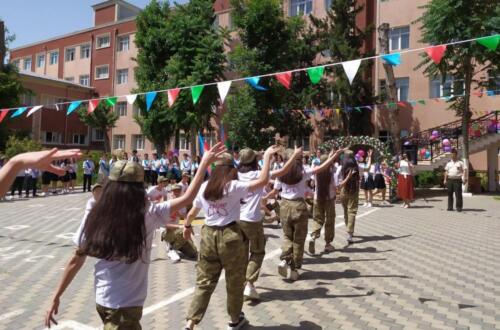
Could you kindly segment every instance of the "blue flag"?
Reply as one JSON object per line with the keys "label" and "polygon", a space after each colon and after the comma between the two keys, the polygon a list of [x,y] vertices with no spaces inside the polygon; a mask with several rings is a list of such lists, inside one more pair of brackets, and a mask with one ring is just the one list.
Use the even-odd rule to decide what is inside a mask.
{"label": "blue flag", "polygon": [[67,113],[67,115],[71,114],[74,111],[81,105],[82,101],[75,101],[73,102],[72,102],[68,108]]}
{"label": "blue flag", "polygon": [[27,110],[27,107],[21,107],[19,108],[14,112],[10,118],[13,118],[19,116]]}
{"label": "blue flag", "polygon": [[255,89],[261,91],[267,91],[268,89],[264,87],[259,85],[260,77],[251,77],[245,79],[247,83]]}
{"label": "blue flag", "polygon": [[394,53],[392,54],[387,54],[382,56],[382,59],[388,64],[394,66],[401,64],[401,54],[399,53]]}
{"label": "blue flag", "polygon": [[149,111],[156,97],[157,93],[155,90],[154,92],[150,92],[146,93],[146,99],[147,111]]}

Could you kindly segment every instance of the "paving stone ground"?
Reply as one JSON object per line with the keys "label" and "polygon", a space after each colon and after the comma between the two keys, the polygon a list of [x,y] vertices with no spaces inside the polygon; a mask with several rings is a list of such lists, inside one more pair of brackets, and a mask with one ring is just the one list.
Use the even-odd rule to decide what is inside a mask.
{"label": "paving stone ground", "polygon": [[[250,322],[246,329],[438,329],[500,329],[500,202],[489,196],[475,196],[464,200],[464,213],[447,212],[444,197],[417,200],[412,209],[402,209],[397,204],[390,207],[360,208],[354,245],[345,246],[345,229],[342,218],[337,218],[335,252],[318,256],[306,256],[300,280],[292,284],[284,281],[276,274],[282,230],[277,226],[267,225],[265,231],[268,239],[266,260],[257,286],[262,298],[261,303],[245,304],[244,310]],[[88,194],[76,194],[0,203],[0,329],[42,329],[43,316],[62,273],[63,268],[73,249],[70,238],[80,222]],[[192,295],[195,275],[194,262],[186,261],[176,264],[170,263],[157,234],[150,267],[149,288],[142,324],[144,329],[181,329]],[[95,309],[93,287],[93,260],[88,260],[62,299],[57,329],[95,329],[101,326]],[[222,279],[213,296],[207,314],[198,329],[225,329],[227,320],[225,302],[225,284]],[[324,242],[320,240],[316,249],[322,249]],[[341,207],[337,204],[337,215],[341,214]]]}

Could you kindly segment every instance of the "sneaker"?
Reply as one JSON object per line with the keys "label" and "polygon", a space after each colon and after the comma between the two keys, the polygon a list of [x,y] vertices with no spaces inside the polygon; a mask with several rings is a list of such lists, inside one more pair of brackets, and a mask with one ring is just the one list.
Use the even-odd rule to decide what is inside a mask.
{"label": "sneaker", "polygon": [[252,300],[258,300],[260,297],[256,289],[252,284],[248,283],[247,283],[244,290],[244,296],[249,299]]}
{"label": "sneaker", "polygon": [[363,207],[367,207],[368,203],[365,202],[362,206]]}
{"label": "sneaker", "polygon": [[373,208],[373,204],[371,203],[367,203],[367,207],[371,208],[372,206]]}
{"label": "sneaker", "polygon": [[176,263],[180,261],[181,259],[179,255],[176,250],[172,249],[170,249],[167,253],[168,257],[172,260],[172,262]]}
{"label": "sneaker", "polygon": [[292,281],[297,281],[299,277],[299,274],[297,270],[291,270],[289,275],[288,279]]}
{"label": "sneaker", "polygon": [[350,244],[354,243],[353,239],[352,234],[348,233],[347,235],[347,239],[346,239],[348,244]]}
{"label": "sneaker", "polygon": [[311,255],[314,255],[315,253],[315,240],[312,236],[311,238],[310,236],[308,246],[308,250]]}
{"label": "sneaker", "polygon": [[334,252],[335,248],[334,250],[334,246],[328,243],[328,244],[325,245],[324,249],[324,253],[327,253]]}
{"label": "sneaker", "polygon": [[289,269],[290,269],[286,261],[287,260],[282,260],[278,266],[278,271],[279,275],[283,277],[284,278],[288,278],[289,274]]}
{"label": "sneaker", "polygon": [[389,202],[384,200],[385,201],[382,201],[381,205],[388,206],[391,204]]}
{"label": "sneaker", "polygon": [[242,311],[239,316],[239,319],[237,323],[229,322],[227,328],[227,330],[237,330],[242,328],[248,321],[245,317],[244,313]]}

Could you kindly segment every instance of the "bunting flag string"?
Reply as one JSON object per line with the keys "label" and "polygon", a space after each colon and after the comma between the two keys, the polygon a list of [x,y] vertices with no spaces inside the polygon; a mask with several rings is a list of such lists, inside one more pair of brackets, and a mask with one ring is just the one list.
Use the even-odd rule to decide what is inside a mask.
{"label": "bunting flag string", "polygon": [[232,81],[225,81],[217,84],[217,86],[221,101],[223,104],[228,93],[231,86]]}
{"label": "bunting flag string", "polygon": [[0,110],[0,123],[2,122],[9,112],[9,109],[2,109],[4,110]]}
{"label": "bunting flag string", "polygon": [[255,76],[257,77],[251,77],[246,79],[246,82],[255,89],[261,91],[267,91],[268,89],[260,85],[259,86],[260,77],[259,77]]}
{"label": "bunting flag string", "polygon": [[12,114],[10,118],[14,118],[21,115],[23,113],[27,110],[27,107],[21,107],[19,108]]}
{"label": "bunting flag string", "polygon": [[191,89],[192,99],[194,106],[198,102],[204,88],[204,85],[199,85],[195,86],[192,86]]}
{"label": "bunting flag string", "polygon": [[436,45],[438,46],[433,46],[426,49],[425,51],[429,57],[433,60],[436,65],[440,63],[442,58],[444,55],[447,47],[445,46],[447,45]]}
{"label": "bunting flag string", "polygon": [[313,67],[309,68],[306,70],[312,84],[316,84],[320,82],[321,78],[323,75],[325,67],[323,66],[316,66],[318,67]]}
{"label": "bunting flag string", "polygon": [[67,115],[71,114],[74,111],[81,105],[82,101],[75,101],[73,102],[72,102],[68,108],[67,113]]}
{"label": "bunting flag string", "polygon": [[382,58],[386,63],[392,66],[396,66],[401,64],[401,54],[399,53],[393,53],[391,54],[383,55]]}
{"label": "bunting flag string", "polygon": [[37,105],[39,106],[35,106],[31,109],[29,111],[26,116],[27,117],[28,117],[43,107],[42,105]]}
{"label": "bunting flag string", "polygon": [[133,105],[135,103],[135,99],[136,100],[138,95],[136,94],[132,94],[130,95],[126,95],[126,99],[128,103],[128,104]]}
{"label": "bunting flag string", "polygon": [[279,73],[275,76],[278,81],[287,89],[290,89],[291,87],[292,76],[292,72],[290,71],[287,72]]}
{"label": "bunting flag string", "polygon": [[154,92],[150,92],[146,93],[146,110],[149,111],[156,97],[157,93],[156,91],[152,91]]}
{"label": "bunting flag string", "polygon": [[349,80],[349,82],[351,85],[356,75],[361,63],[361,61],[359,58],[358,60],[354,60],[341,63],[347,76]]}
{"label": "bunting flag string", "polygon": [[180,89],[179,88],[175,88],[173,89],[169,89],[167,92],[168,102],[168,106],[171,107],[172,107],[176,100],[179,95],[180,91]]}
{"label": "bunting flag string", "polygon": [[107,104],[111,106],[115,106],[117,102],[118,97],[109,97],[105,99]]}
{"label": "bunting flag string", "polygon": [[100,100],[98,99],[91,99],[93,100],[89,100],[88,109],[88,114],[89,114],[93,113],[98,106],[100,102]]}
{"label": "bunting flag string", "polygon": [[487,37],[479,38],[475,41],[480,44],[492,51],[496,51],[500,41],[500,34],[496,34],[498,35],[489,36]]}

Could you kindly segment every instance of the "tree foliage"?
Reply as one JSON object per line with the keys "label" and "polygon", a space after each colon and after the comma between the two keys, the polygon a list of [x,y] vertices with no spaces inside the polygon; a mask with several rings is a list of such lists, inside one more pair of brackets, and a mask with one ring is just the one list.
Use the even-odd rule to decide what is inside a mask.
{"label": "tree foliage", "polygon": [[38,151],[43,149],[41,143],[32,139],[27,137],[21,138],[11,135],[8,139],[6,143],[5,154],[9,159],[16,155],[22,153],[33,151]]}
{"label": "tree foliage", "polygon": [[89,127],[102,130],[104,134],[104,146],[105,152],[110,152],[111,148],[108,134],[107,133],[110,129],[114,128],[119,117],[117,113],[113,111],[111,106],[107,104],[103,101],[101,101],[95,110],[90,114],[87,113],[87,109],[81,106],[77,111],[80,121]]}

